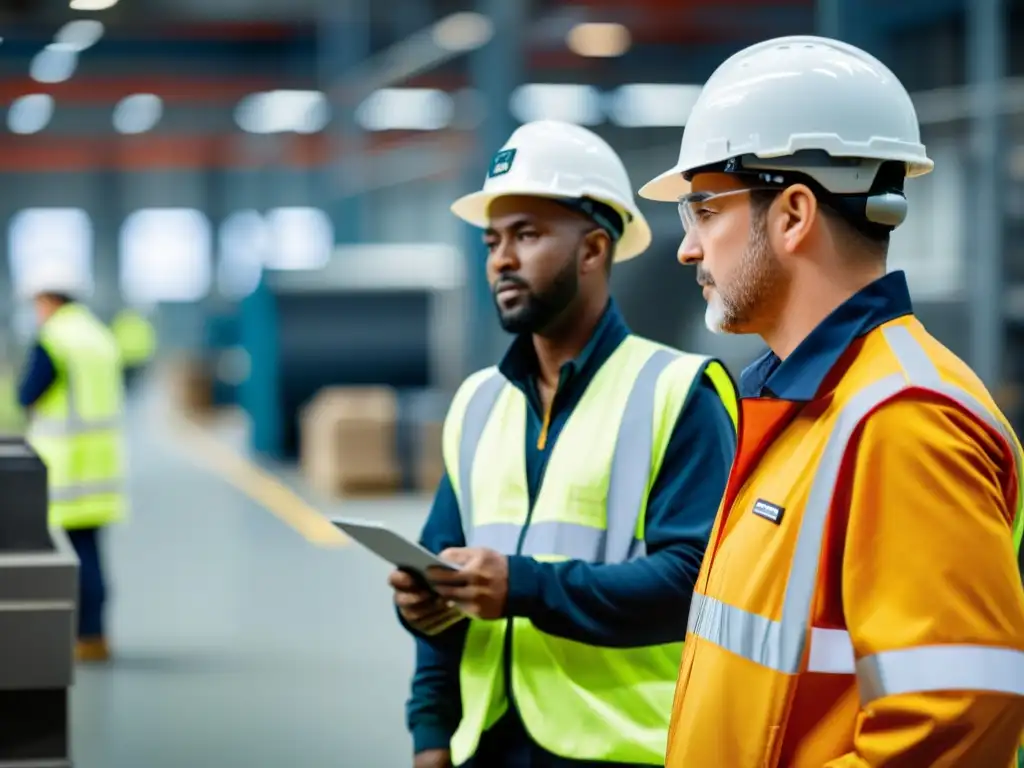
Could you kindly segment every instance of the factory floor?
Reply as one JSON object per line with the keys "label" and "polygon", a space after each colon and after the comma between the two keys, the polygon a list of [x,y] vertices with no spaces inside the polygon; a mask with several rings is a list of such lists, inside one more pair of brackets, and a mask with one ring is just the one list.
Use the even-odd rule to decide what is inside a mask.
{"label": "factory floor", "polygon": [[336,534],[319,514],[339,513],[387,521],[409,535],[418,532],[430,500],[419,496],[338,503],[312,501],[292,472],[278,473],[279,483],[241,457],[242,436],[236,422],[188,426],[165,407],[166,396],[151,390],[132,403],[130,421],[132,518],[108,531],[107,552],[110,585],[109,630],[115,656],[108,665],[77,667],[71,711],[75,768],[396,768],[412,764],[403,711],[413,660],[413,644],[396,622],[385,581],[389,567]]}

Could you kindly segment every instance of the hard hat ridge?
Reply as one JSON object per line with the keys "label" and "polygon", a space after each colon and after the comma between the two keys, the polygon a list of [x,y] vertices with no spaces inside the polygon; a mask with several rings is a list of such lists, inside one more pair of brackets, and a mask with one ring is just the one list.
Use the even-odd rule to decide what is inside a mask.
{"label": "hard hat ridge", "polygon": [[764,41],[738,52],[721,64],[707,81],[690,114],[682,137],[677,164],[644,185],[638,194],[647,199],[674,202],[689,191],[692,175],[704,171],[774,175],[782,185],[809,180],[856,225],[888,232],[907,216],[902,179],[928,173],[934,167],[921,141],[916,111],[905,87],[885,65],[863,50],[838,41],[816,36],[791,36]]}
{"label": "hard hat ridge", "polygon": [[519,126],[493,157],[482,189],[459,198],[450,206],[454,214],[479,228],[488,226],[490,204],[499,197],[517,195],[544,197],[555,200],[592,219],[616,241],[615,261],[623,261],[637,256],[649,247],[652,237],[649,225],[637,206],[629,176],[621,159],[603,139],[583,126],[551,120],[539,120]]}

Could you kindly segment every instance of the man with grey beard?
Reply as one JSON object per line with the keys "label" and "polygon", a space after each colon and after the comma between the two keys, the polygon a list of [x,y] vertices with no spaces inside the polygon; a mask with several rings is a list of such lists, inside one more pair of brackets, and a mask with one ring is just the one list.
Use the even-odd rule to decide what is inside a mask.
{"label": "man with grey beard", "polygon": [[642,197],[678,203],[685,233],[678,260],[694,265],[707,302],[706,325],[714,332],[758,334],[771,349],[741,375],[740,447],[695,588],[673,713],[666,767],[733,766],[844,768],[935,766],[1009,766],[1024,729],[1024,594],[1018,560],[1024,524],[1020,442],[979,378],[915,319],[906,277],[885,267],[890,234],[906,217],[905,180],[931,171],[912,101],[900,81],[881,62],[856,47],[821,37],[788,37],[753,45],[725,61],[706,83],[689,116],[676,165],[641,188]]}

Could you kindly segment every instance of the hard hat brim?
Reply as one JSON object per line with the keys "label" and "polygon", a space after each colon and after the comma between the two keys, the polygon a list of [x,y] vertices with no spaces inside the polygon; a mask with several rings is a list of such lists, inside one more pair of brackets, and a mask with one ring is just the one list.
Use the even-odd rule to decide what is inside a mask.
{"label": "hard hat brim", "polygon": [[[453,214],[467,223],[482,229],[489,225],[489,209],[494,200],[500,197],[523,196],[559,199],[560,195],[543,193],[533,190],[513,190],[505,189],[498,192],[478,191],[463,196],[451,204],[450,209]],[[640,255],[650,247],[653,237],[649,224],[640,212],[636,211],[627,225],[623,234],[616,246],[614,262],[626,261]]]}
{"label": "hard hat brim", "polygon": [[478,191],[463,196],[454,201],[450,206],[450,210],[455,216],[472,225],[481,228],[486,228],[489,222],[488,217],[489,208],[494,199],[508,193],[502,192],[501,195],[482,191]]}
{"label": "hard hat brim", "polygon": [[649,249],[653,239],[652,232],[648,223],[641,213],[637,211],[616,246],[614,262],[624,262],[641,255]]}
{"label": "hard hat brim", "polygon": [[676,166],[655,177],[642,186],[637,194],[644,199],[661,202],[678,202],[680,198],[692,191],[692,184],[683,177],[683,169]]}

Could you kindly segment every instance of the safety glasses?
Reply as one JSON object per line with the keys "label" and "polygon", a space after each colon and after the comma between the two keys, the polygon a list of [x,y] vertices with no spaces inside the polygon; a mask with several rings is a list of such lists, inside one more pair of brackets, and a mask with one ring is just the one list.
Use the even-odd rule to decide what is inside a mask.
{"label": "safety glasses", "polygon": [[715,193],[711,192],[693,192],[679,198],[678,205],[679,216],[685,233],[698,229],[700,224],[719,212],[718,206],[710,205],[714,201],[755,191],[781,191],[780,187],[774,186],[755,186],[724,191]]}

